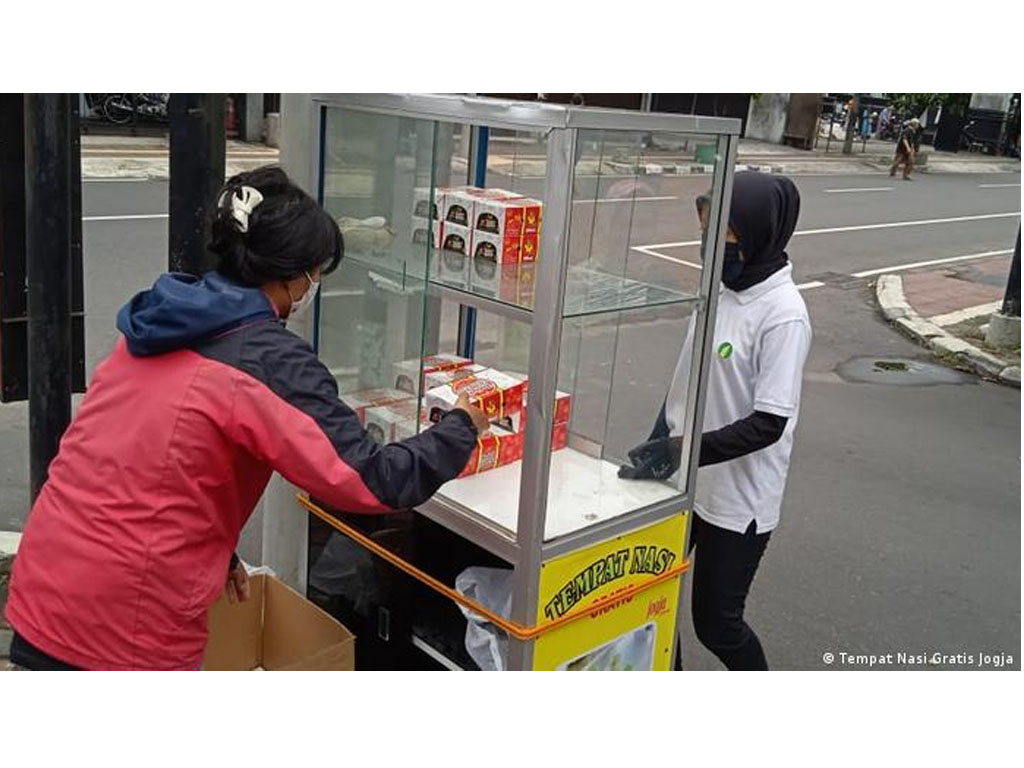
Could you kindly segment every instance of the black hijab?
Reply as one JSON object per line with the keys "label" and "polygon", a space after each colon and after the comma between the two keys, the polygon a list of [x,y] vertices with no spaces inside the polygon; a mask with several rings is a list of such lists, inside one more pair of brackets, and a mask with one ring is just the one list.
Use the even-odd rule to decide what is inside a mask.
{"label": "black hijab", "polygon": [[743,270],[739,277],[724,284],[733,291],[743,291],[763,281],[786,265],[788,258],[785,248],[795,229],[800,209],[800,198],[797,188],[789,178],[757,172],[740,172],[735,174],[729,220],[730,226],[737,236],[744,260]]}

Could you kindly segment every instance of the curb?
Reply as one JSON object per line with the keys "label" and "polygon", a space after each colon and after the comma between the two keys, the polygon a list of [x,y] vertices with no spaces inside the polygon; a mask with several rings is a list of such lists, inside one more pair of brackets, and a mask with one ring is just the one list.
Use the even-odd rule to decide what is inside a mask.
{"label": "curb", "polygon": [[947,362],[952,358],[956,367],[965,367],[979,376],[1018,388],[1022,385],[1020,367],[1010,365],[1005,361],[992,355],[949,333],[939,326],[921,317],[906,301],[900,275],[883,275],[876,282],[876,299],[885,318],[904,334],[930,349]]}

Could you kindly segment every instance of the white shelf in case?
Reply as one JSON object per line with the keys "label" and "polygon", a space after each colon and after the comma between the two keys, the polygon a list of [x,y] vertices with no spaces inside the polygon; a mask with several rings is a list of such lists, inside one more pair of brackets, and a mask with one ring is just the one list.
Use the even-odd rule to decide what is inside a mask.
{"label": "white shelf in case", "polygon": [[[549,541],[625,514],[681,495],[677,489],[661,482],[645,480],[624,480],[617,477],[618,465],[591,457],[569,447],[552,453],[544,540]],[[521,461],[508,465],[454,480],[441,487],[439,494],[514,534],[517,527]]]}

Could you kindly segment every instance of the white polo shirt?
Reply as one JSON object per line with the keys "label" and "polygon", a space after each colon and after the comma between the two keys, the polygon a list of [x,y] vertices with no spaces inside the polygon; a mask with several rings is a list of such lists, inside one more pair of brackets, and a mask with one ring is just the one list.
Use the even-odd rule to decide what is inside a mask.
{"label": "white polo shirt", "polygon": [[[782,437],[772,445],[736,459],[701,468],[697,477],[695,511],[704,521],[742,534],[754,519],[758,534],[773,530],[778,523],[799,409],[803,368],[810,349],[812,332],[805,304],[792,279],[792,265],[788,265],[759,284],[741,292],[721,289],[708,383],[703,431],[713,431],[748,416],[756,410],[788,418]],[[692,357],[694,327],[690,324],[666,403],[666,419],[673,436],[681,434],[684,420],[687,381]]]}

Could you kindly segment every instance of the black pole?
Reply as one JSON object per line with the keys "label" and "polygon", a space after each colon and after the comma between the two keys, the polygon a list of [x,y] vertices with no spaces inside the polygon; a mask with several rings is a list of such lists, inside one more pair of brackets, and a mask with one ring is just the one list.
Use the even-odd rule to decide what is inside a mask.
{"label": "black pole", "polygon": [[71,420],[71,340],[72,142],[73,120],[70,94],[25,94],[26,226],[28,307],[29,464],[31,493],[34,501],[45,482],[50,462],[57,453],[60,438]]}
{"label": "black pole", "polygon": [[169,101],[170,140],[169,235],[169,270],[199,275],[215,266],[205,248],[208,237],[208,213],[216,202],[214,198],[225,180],[225,100],[223,94],[173,94]]}
{"label": "black pole", "polygon": [[1011,268],[1001,313],[1008,316],[1021,317],[1021,283],[1020,268],[1021,246],[1021,232],[1019,227]]}

